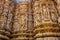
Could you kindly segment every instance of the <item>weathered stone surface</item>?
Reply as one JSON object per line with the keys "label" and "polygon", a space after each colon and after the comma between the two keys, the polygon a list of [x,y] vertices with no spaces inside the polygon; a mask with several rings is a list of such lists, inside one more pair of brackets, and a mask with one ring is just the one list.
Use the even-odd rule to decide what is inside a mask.
{"label": "weathered stone surface", "polygon": [[19,0],[16,5],[16,2],[15,5],[13,1],[15,0],[0,0],[0,40],[60,40],[60,0]]}

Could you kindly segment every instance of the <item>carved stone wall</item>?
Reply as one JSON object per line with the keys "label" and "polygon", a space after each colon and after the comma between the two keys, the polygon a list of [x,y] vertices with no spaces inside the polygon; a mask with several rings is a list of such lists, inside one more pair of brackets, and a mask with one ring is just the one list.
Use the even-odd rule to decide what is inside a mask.
{"label": "carved stone wall", "polygon": [[[41,37],[51,37],[54,36],[52,37],[60,36],[60,30],[59,32],[60,29],[58,23],[58,14],[53,1],[51,0],[33,0],[33,7],[34,19],[34,30],[35,36],[33,36],[37,39]],[[46,39],[48,40],[50,38]]]}
{"label": "carved stone wall", "polygon": [[20,0],[16,3],[18,4],[14,3],[14,0],[0,0],[0,40],[60,40],[60,0]]}

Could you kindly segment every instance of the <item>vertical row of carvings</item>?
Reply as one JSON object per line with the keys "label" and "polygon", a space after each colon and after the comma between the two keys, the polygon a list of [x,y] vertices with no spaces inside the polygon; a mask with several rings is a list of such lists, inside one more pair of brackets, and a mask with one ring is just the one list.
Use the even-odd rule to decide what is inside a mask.
{"label": "vertical row of carvings", "polygon": [[34,40],[33,35],[34,35],[33,31],[34,27],[33,29],[34,25],[33,20],[33,15],[32,4],[32,0],[29,0],[29,10],[28,15],[28,19],[27,26],[28,24],[27,28],[28,32],[27,30],[27,36],[28,40]]}
{"label": "vertical row of carvings", "polygon": [[14,4],[12,0],[0,0],[0,39],[3,40],[10,40],[10,35],[12,24],[12,16],[14,8]]}
{"label": "vertical row of carvings", "polygon": [[54,0],[56,7],[56,8],[58,12],[58,23],[60,27],[60,0]]}

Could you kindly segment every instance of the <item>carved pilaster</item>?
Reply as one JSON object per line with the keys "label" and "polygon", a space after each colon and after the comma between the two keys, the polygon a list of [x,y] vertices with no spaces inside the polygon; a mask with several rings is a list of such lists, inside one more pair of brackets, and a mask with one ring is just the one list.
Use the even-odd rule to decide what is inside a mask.
{"label": "carved pilaster", "polygon": [[13,39],[16,40],[14,39],[19,40],[27,40],[27,18],[28,14],[27,16],[28,12],[28,2],[26,1],[20,1],[17,5],[16,7],[16,11],[14,15],[16,16],[14,16],[14,20],[13,31]]}
{"label": "carved pilaster", "polygon": [[34,25],[33,20],[34,22],[33,18],[33,14],[32,7],[32,0],[29,0],[29,9],[28,13],[29,11],[28,15],[27,19],[28,18],[27,26],[28,24],[27,35],[28,40],[33,40],[34,39],[33,34],[34,36],[33,30],[34,26],[33,28]]}

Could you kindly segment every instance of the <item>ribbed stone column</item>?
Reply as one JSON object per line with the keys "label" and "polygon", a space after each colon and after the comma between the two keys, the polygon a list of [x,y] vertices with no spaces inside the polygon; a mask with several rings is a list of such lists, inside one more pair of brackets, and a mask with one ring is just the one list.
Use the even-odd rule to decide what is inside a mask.
{"label": "ribbed stone column", "polygon": [[[54,4],[52,0],[33,0],[34,3],[33,4],[34,17],[34,30],[35,36],[33,36],[37,39],[36,40],[41,37],[53,37],[60,36],[60,32],[59,31],[60,29],[57,23],[58,19],[57,16],[58,18],[57,14],[58,16],[57,11]],[[43,40],[43,39],[42,38],[42,40]]]}
{"label": "ribbed stone column", "polygon": [[12,17],[13,7],[12,0],[0,0],[0,38],[4,39],[3,40],[7,39],[5,40],[11,40],[9,39],[10,33],[11,27],[10,29],[11,25],[11,23],[10,25]]}
{"label": "ribbed stone column", "polygon": [[27,22],[28,18],[27,20],[28,15],[27,15],[29,10],[28,7],[29,9],[28,0],[19,0],[19,2],[16,7],[16,11],[14,15],[14,19],[13,32],[13,36],[12,40],[27,40],[28,39],[27,36],[27,30],[28,32],[27,27]]}
{"label": "ribbed stone column", "polygon": [[29,11],[28,15],[27,19],[28,17],[27,28],[28,26],[27,31],[27,36],[28,40],[33,40],[34,39],[33,34],[34,36],[33,30],[34,26],[33,28],[34,22],[33,24],[34,19],[33,21],[33,16],[32,5],[32,0],[29,0],[29,9],[28,13]]}

